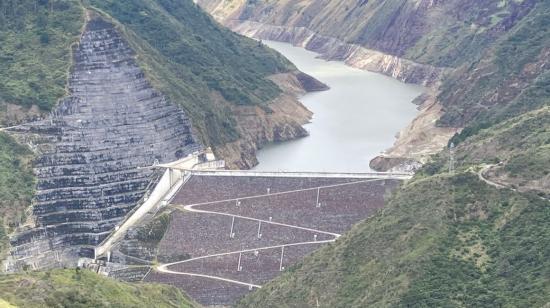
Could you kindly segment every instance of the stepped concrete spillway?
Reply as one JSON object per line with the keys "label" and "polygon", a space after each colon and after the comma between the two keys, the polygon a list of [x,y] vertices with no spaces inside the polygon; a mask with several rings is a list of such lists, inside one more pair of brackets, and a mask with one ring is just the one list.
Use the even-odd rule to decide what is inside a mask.
{"label": "stepped concrete spillway", "polygon": [[[172,210],[169,226],[158,246],[156,258],[160,263],[145,274],[143,281],[166,283],[182,289],[198,302],[207,306],[232,305],[242,296],[266,283],[312,252],[326,244],[334,241],[356,223],[368,217],[384,206],[386,199],[402,180],[410,178],[410,174],[372,173],[358,174],[254,172],[248,171],[204,171],[190,170],[190,175],[168,205]],[[134,272],[132,278],[140,273]]]}
{"label": "stepped concrete spillway", "polygon": [[32,268],[45,268],[76,263],[78,256],[93,256],[93,248],[106,238],[122,219],[131,210],[158,179],[160,173],[145,166],[177,160],[201,148],[192,133],[191,123],[184,112],[151,86],[135,60],[135,54],[113,25],[99,18],[95,18],[88,22],[79,42],[73,49],[74,64],[69,77],[68,95],[52,113],[49,120],[18,128],[18,130],[40,135],[47,141],[38,146],[40,154],[35,163],[35,172],[38,178],[36,195],[33,206],[34,227],[19,231],[11,240],[12,250],[5,269],[16,270],[26,264]]}

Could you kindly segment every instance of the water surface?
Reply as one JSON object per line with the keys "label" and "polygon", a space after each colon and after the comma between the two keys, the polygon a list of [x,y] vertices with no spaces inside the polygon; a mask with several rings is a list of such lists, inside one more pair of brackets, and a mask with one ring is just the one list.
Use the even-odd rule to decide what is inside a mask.
{"label": "water surface", "polygon": [[416,106],[410,102],[422,92],[422,87],[403,83],[386,76],[349,67],[342,62],[328,61],[316,58],[317,54],[286,43],[263,41],[269,46],[283,54],[302,71],[316,78],[329,86],[331,90],[307,94],[299,99],[307,108],[314,112],[312,122],[304,126],[311,136],[292,141],[268,145],[258,152],[259,165],[253,170],[266,171],[319,171],[342,172],[370,172],[369,161],[393,144],[396,134],[410,122],[417,113]]}

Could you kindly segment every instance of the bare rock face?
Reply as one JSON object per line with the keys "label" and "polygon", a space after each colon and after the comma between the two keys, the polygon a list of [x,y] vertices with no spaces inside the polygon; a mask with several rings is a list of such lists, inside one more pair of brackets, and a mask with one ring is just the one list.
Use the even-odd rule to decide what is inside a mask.
{"label": "bare rock face", "polygon": [[134,59],[134,53],[112,24],[97,18],[89,21],[79,43],[73,50],[74,64],[69,79],[69,94],[52,113],[51,119],[45,124],[28,127],[29,131],[41,134],[51,142],[41,147],[42,154],[35,162],[35,170],[38,180],[33,212],[35,219],[35,227],[17,234],[11,241],[12,249],[8,267],[15,270],[26,264],[34,268],[42,268],[74,263],[77,256],[93,256],[93,247],[103,240],[144,195],[156,178],[155,172],[147,167],[157,162],[169,162],[185,156],[201,147],[192,134],[190,121],[181,109],[168,102],[165,97],[151,86]]}
{"label": "bare rock face", "polygon": [[417,63],[397,56],[366,48],[356,44],[348,43],[333,37],[321,35],[305,27],[281,26],[268,24],[247,20],[230,20],[225,22],[228,27],[234,31],[243,35],[259,39],[286,42],[319,53],[324,59],[343,61],[350,66],[370,71],[381,73],[399,80],[409,83],[419,84],[427,86],[434,86],[440,79],[443,74],[446,73],[446,69],[429,65]]}
{"label": "bare rock face", "polygon": [[371,160],[369,164],[370,168],[376,171],[381,172],[414,172],[419,169],[422,165],[422,163],[410,158],[402,157],[394,157],[378,156]]}
{"label": "bare rock face", "polygon": [[325,84],[305,73],[301,72],[300,72],[296,74],[296,78],[300,84],[300,85],[305,91],[309,92],[324,91],[329,89],[329,87]]}
{"label": "bare rock face", "polygon": [[[249,169],[258,164],[256,152],[268,143],[287,141],[307,136],[308,132],[301,126],[311,121],[312,113],[303,104],[298,101],[297,96],[302,95],[309,91],[318,91],[324,89],[324,84],[303,73],[295,72],[269,76],[283,91],[284,93],[265,106],[229,106],[238,124],[237,126],[241,139],[215,148],[216,156],[224,158],[227,167],[231,169]],[[219,96],[217,99],[221,101]]]}

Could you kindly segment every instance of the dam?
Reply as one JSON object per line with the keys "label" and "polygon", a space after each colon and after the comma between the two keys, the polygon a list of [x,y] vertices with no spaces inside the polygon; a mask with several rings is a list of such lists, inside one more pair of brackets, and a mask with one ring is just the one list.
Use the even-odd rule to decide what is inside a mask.
{"label": "dam", "polygon": [[[197,171],[189,170],[187,176],[166,205],[158,211],[157,218],[164,216],[169,222],[161,236],[157,236],[153,246],[151,240],[139,236],[141,227],[136,225],[122,242],[112,247],[112,262],[128,264],[127,268],[111,270],[108,275],[122,280],[154,282],[171,285],[184,291],[201,304],[207,306],[230,306],[250,292],[261,287],[309,254],[329,243],[333,242],[356,223],[371,216],[384,206],[388,198],[404,179],[411,178],[408,174],[374,173],[335,174],[329,173],[256,172],[215,170]],[[155,218],[141,225],[154,225]]]}
{"label": "dam", "polygon": [[329,91],[315,92],[306,94],[299,100],[314,113],[312,121],[305,126],[310,136],[292,141],[268,145],[258,152],[259,165],[254,169],[260,171],[274,171],[278,170],[291,171],[344,172],[370,172],[369,161],[393,144],[397,133],[413,120],[417,113],[416,106],[411,102],[425,90],[422,86],[406,84],[386,76],[350,67],[341,62],[319,59],[316,53],[285,43],[264,41],[265,44],[281,53],[296,65],[298,69],[316,78],[330,87]]}
{"label": "dam", "polygon": [[159,164],[154,167],[165,169],[164,175],[146,202],[136,207],[104,242],[95,248],[95,260],[83,258],[79,260],[79,265],[120,280],[154,282],[171,285],[184,291],[198,302],[206,306],[233,305],[239,298],[262,286],[315,250],[334,241],[358,222],[372,215],[384,206],[388,198],[401,182],[412,178],[410,173],[371,172],[367,173],[293,172],[273,172],[225,170],[223,161],[218,161],[208,149],[171,163]]}

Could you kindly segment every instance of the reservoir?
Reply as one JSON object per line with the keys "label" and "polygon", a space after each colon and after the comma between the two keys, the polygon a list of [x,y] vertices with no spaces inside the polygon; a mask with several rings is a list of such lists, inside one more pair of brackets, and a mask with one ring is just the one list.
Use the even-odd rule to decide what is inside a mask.
{"label": "reservoir", "polygon": [[295,64],[298,69],[316,78],[330,87],[327,91],[309,93],[299,99],[314,114],[312,121],[304,126],[310,136],[296,140],[267,145],[257,153],[259,164],[253,170],[262,171],[370,172],[369,161],[393,144],[397,133],[412,121],[417,113],[416,106],[411,101],[423,92],[423,87],[404,83],[383,75],[349,67],[342,62],[324,60],[316,58],[319,54],[285,43],[264,41],[265,44],[278,51]]}

